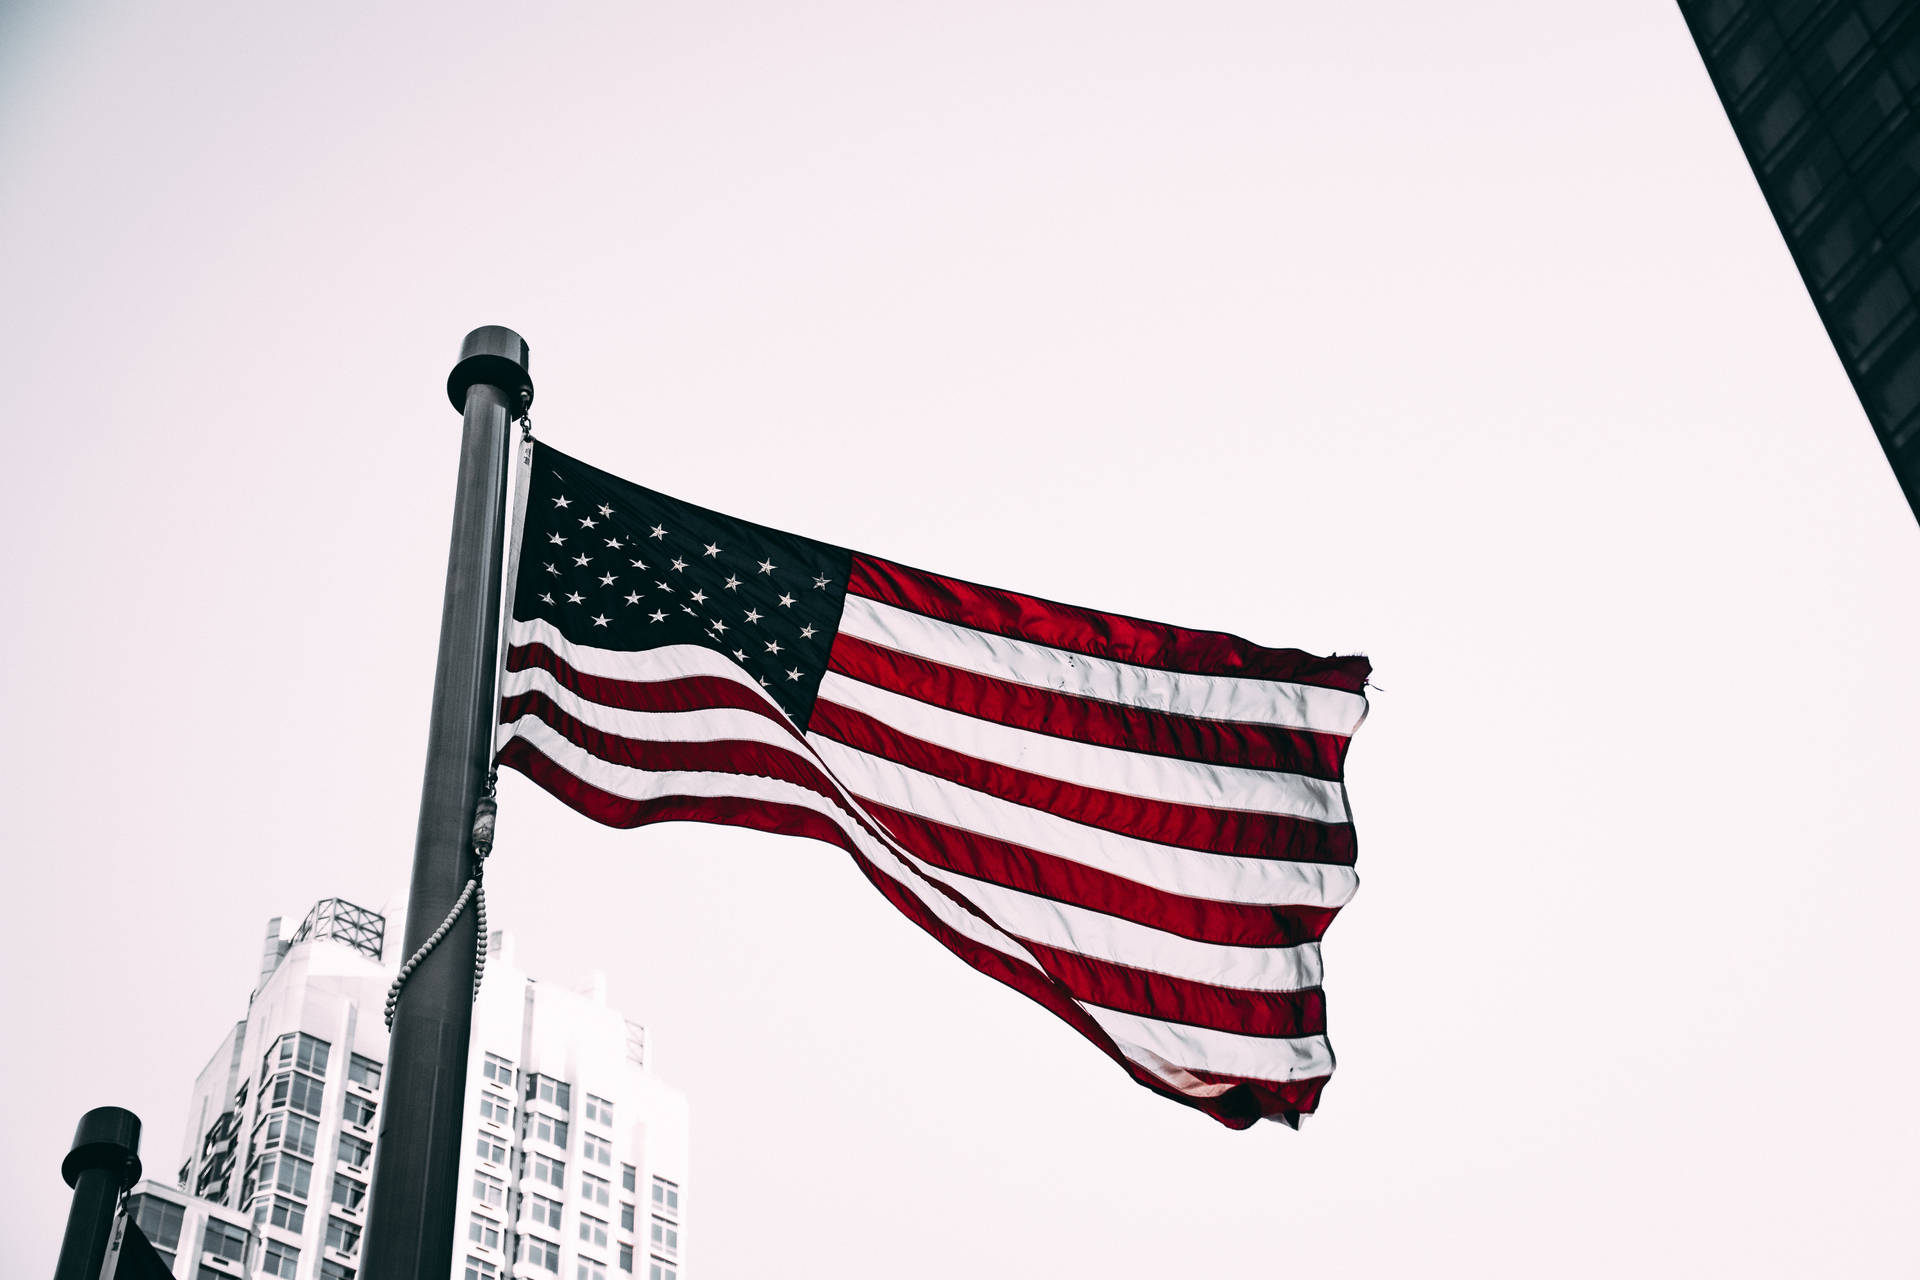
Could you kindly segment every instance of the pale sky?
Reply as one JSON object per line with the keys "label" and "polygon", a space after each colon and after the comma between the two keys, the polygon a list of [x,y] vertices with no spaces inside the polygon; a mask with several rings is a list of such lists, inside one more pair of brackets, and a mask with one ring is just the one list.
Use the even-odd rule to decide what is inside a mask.
{"label": "pale sky", "polygon": [[1671,4],[931,3],[521,5],[14,4],[0,6],[0,363],[7,369],[0,774],[12,916],[1,930],[1,1254],[22,1277],[50,1273],[67,1201],[57,1167],[83,1110],[115,1103],[144,1117],[149,1170],[175,1168],[190,1081],[244,1005],[265,921],[333,895],[377,905],[404,884],[411,855],[459,428],[443,380],[467,329],[505,323],[532,343],[538,433],[599,467],[742,516],[966,578],[1288,646],[1372,655],[1378,687],[1348,763],[1363,886],[1324,946],[1336,1077],[1305,1129],[1232,1132],[1142,1090],[1051,1015],[970,971],[892,911],[833,848],[712,827],[604,831],[510,775],[489,901],[531,972],[558,981],[605,969],[612,1003],[652,1027],[661,1071],[693,1105],[688,1278],[1897,1275],[1915,1267],[1914,778],[1920,774],[1920,538]]}

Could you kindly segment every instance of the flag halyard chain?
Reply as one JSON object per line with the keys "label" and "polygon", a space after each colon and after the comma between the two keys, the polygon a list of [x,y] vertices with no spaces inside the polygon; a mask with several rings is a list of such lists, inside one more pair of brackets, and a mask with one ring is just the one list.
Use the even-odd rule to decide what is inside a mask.
{"label": "flag halyard chain", "polygon": [[471,877],[441,924],[400,968],[388,991],[385,1007],[385,1020],[388,1031],[392,1029],[401,993],[407,979],[444,938],[471,900],[476,914],[476,933],[473,996],[476,1000],[482,983],[488,949],[487,915],[483,878],[485,862],[492,849],[497,818],[496,786],[497,770],[489,767],[484,794],[476,804],[471,835],[474,867]]}

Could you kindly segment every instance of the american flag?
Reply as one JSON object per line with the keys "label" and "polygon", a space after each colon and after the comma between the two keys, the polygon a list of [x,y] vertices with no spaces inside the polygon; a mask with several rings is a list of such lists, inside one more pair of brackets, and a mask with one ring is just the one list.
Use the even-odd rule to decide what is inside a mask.
{"label": "american flag", "polygon": [[968,964],[1049,1008],[1147,1087],[1241,1129],[1264,1117],[1292,1124],[1314,1109],[1335,1064],[1327,1036],[1319,939],[1356,888],[1354,835],[1341,776],[1349,739],[1365,715],[1366,658],[1324,658],[974,585],[727,516],[625,481],[535,443],[501,694],[499,758],[587,816],[617,828],[690,819],[811,837],[843,848],[887,901]]}

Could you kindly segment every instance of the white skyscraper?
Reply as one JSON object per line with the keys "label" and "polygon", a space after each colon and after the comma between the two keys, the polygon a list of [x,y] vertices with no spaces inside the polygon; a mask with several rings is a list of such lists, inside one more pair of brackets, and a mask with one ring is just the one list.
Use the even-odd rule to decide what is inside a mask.
{"label": "white skyscraper", "polygon": [[[132,1209],[181,1280],[264,1275],[290,1280],[354,1280],[377,1137],[388,1038],[381,1013],[396,963],[382,915],[332,898],[316,905],[289,939],[272,920],[246,1016],[229,1031],[194,1085],[177,1188],[150,1179],[135,1187]],[[648,1069],[646,1030],[606,1006],[601,977],[576,990],[539,983],[517,968],[510,935],[491,936],[486,979],[474,1011],[460,1184],[465,1190],[455,1244],[452,1279],[615,1280],[636,1272],[651,1280],[679,1280],[682,1273],[689,1119],[685,1099]]]}

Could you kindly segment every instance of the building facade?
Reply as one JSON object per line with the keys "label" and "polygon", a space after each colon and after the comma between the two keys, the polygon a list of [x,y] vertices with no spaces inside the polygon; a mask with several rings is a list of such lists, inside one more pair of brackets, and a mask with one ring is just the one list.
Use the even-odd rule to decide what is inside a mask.
{"label": "building facade", "polygon": [[[180,1280],[270,1276],[285,1280],[354,1280],[374,1166],[388,1041],[381,1011],[392,975],[385,917],[337,898],[318,903],[289,938],[271,920],[246,1015],[227,1032],[193,1086],[181,1165],[171,1188],[151,1179],[134,1188],[130,1209]],[[685,1098],[651,1073],[645,1030],[606,1005],[603,978],[574,989],[537,982],[518,968],[510,935],[492,934],[486,978],[474,1011],[460,1184],[465,1190],[454,1251],[453,1280],[625,1280],[680,1280],[684,1273],[688,1115]]]}
{"label": "building facade", "polygon": [[1680,6],[1741,145],[1841,360],[1911,506],[1920,517],[1920,219],[1920,7],[1907,0],[1680,0]]}

